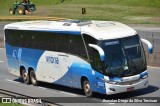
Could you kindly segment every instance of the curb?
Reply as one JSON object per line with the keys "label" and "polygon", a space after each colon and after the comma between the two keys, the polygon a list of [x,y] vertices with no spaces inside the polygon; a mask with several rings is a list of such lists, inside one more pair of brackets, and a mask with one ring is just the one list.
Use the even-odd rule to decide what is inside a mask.
{"label": "curb", "polygon": [[15,21],[28,20],[65,20],[66,18],[52,17],[38,16],[3,16],[1,17],[0,15],[0,21]]}

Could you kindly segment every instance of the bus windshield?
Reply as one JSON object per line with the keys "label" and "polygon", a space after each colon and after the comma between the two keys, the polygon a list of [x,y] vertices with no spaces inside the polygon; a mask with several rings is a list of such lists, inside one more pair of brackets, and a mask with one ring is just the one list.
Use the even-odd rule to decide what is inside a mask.
{"label": "bus windshield", "polygon": [[105,53],[104,70],[104,74],[105,74],[112,77],[125,77],[135,75],[140,73],[144,71],[145,71],[146,67],[146,62],[143,47],[141,43],[140,39],[138,35],[133,36],[124,38],[115,39],[113,40],[109,40],[99,41],[99,45],[101,46]]}

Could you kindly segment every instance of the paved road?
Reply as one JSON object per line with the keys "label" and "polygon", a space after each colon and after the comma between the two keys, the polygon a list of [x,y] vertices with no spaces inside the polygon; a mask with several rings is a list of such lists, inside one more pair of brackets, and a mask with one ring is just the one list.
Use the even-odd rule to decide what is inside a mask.
{"label": "paved road", "polygon": [[[125,106],[129,105],[131,106],[138,105],[147,106],[145,105],[151,106],[149,105],[155,106],[159,106],[158,102],[153,104],[149,103],[138,104],[132,103],[108,103],[102,103],[103,98],[104,99],[107,100],[112,98],[116,99],[120,98],[123,99],[135,97],[160,97],[160,81],[159,83],[160,77],[160,69],[158,68],[153,68],[149,67],[148,69],[149,73],[149,82],[150,84],[148,88],[142,90],[138,90],[133,92],[125,93],[109,96],[98,94],[97,94],[92,98],[86,98],[81,90],[79,90],[71,88],[63,87],[61,86],[44,83],[42,83],[41,81],[40,86],[25,85],[27,84],[22,83],[21,79],[18,78],[10,74],[9,73],[7,69],[7,63],[4,49],[0,49],[0,89],[3,89],[22,94],[34,97],[61,97],[58,99],[62,99],[65,101],[69,97],[73,97],[70,99],[73,99],[73,102],[78,100],[78,102],[86,102],[84,103],[57,103],[63,105],[68,106],[72,105],[73,106],[86,105],[90,106],[105,105],[109,106],[114,105]],[[53,101],[58,98],[44,98],[52,101]],[[94,103],[93,105],[93,102],[100,102],[98,103]],[[63,97],[67,97],[67,98],[61,98]],[[77,97],[82,97],[80,98]]]}

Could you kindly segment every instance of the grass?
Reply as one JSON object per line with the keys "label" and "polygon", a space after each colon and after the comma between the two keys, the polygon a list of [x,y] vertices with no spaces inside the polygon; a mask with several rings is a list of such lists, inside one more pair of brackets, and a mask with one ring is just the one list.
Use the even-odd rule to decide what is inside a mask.
{"label": "grass", "polygon": [[[43,16],[49,16],[60,17],[76,19],[96,20],[110,20],[119,21],[124,23],[145,24],[156,24],[160,25],[160,0],[66,0],[62,3],[59,2],[62,0],[30,0],[36,5],[37,9],[38,10],[30,15]],[[0,3],[0,4],[4,4],[4,6],[0,6],[0,16],[8,16],[8,10],[12,5],[15,0],[1,0]],[[87,12],[87,14],[83,15],[81,13],[81,8],[86,8]],[[155,18],[159,18],[158,22],[157,20],[156,22]]]}

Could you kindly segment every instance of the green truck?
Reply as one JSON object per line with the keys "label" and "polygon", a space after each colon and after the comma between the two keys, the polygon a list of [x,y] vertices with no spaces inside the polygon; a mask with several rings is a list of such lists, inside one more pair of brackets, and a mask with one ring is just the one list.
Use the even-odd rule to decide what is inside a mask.
{"label": "green truck", "polygon": [[18,2],[17,0],[15,1],[17,2],[13,3],[13,5],[9,10],[9,14],[12,15],[13,15],[17,12],[19,13],[17,14],[23,15],[28,14],[30,12],[34,12],[36,9],[35,4],[34,6],[34,2],[33,4],[30,0],[22,0]]}

